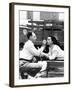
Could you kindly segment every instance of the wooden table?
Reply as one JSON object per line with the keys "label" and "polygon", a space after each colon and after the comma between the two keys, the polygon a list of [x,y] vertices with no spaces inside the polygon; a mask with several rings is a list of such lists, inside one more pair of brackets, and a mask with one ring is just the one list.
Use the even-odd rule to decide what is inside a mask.
{"label": "wooden table", "polygon": [[47,71],[46,69],[47,73],[46,71],[46,77],[60,77],[64,76],[64,60],[48,60],[47,63]]}

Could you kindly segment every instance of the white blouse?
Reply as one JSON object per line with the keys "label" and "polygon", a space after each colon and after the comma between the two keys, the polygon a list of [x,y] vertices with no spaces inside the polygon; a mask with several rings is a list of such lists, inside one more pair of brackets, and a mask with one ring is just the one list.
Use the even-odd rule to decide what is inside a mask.
{"label": "white blouse", "polygon": [[56,57],[59,58],[64,58],[64,52],[58,45],[54,45],[51,49],[51,47],[49,47],[49,51],[48,55],[49,59],[55,59]]}

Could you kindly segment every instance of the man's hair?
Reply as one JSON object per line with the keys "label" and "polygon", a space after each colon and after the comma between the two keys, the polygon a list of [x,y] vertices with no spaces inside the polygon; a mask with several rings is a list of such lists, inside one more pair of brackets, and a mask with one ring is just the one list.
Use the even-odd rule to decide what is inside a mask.
{"label": "man's hair", "polygon": [[30,30],[27,34],[27,37],[29,40],[30,36],[32,36],[32,32]]}

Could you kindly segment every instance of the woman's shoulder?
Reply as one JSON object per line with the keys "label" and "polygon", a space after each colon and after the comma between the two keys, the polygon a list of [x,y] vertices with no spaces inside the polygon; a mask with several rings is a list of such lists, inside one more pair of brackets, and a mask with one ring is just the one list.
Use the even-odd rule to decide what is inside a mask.
{"label": "woman's shoulder", "polygon": [[59,46],[55,44],[54,47],[55,50],[59,50],[61,48]]}

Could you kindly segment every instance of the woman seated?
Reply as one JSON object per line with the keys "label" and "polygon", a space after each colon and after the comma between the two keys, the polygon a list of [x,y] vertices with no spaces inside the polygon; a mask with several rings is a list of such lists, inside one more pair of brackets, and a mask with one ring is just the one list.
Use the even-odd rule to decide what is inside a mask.
{"label": "woman seated", "polygon": [[51,60],[58,58],[56,59],[59,60],[64,60],[64,52],[61,48],[59,43],[58,42],[55,37],[51,36],[50,35],[47,39],[47,43],[49,46],[49,51],[46,55],[46,53],[43,53],[45,57],[46,57]]}

